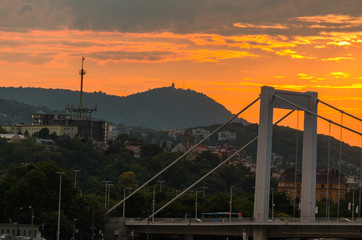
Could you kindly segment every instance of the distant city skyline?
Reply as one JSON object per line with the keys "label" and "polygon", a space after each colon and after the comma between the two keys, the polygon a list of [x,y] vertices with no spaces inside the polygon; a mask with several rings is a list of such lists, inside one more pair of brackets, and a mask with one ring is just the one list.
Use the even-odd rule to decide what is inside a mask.
{"label": "distant city skyline", "polygon": [[[80,79],[81,57],[85,56],[84,92],[100,91],[119,96],[125,96],[153,88],[171,86],[173,82],[176,88],[192,89],[205,94],[222,104],[235,114],[258,96],[262,85],[268,85],[279,89],[293,91],[316,91],[322,100],[362,119],[362,73],[361,69],[362,49],[362,0],[290,0],[257,0],[252,2],[245,0],[209,0],[187,1],[143,0],[138,1],[114,0],[105,1],[91,0],[17,0],[5,0],[0,3],[0,66],[2,86],[56,88],[80,90]],[[341,122],[341,114],[321,105],[318,113],[337,122]],[[343,130],[342,140],[361,147],[361,137]],[[241,116],[251,122],[258,122],[259,108],[256,106]],[[361,122],[344,116],[343,123],[357,131],[362,132]],[[297,126],[296,113],[281,125],[302,129],[302,113]],[[319,120],[319,133],[328,134],[328,123]],[[333,125],[331,134],[339,140],[341,130]],[[276,119],[283,114],[279,109],[276,114]]]}

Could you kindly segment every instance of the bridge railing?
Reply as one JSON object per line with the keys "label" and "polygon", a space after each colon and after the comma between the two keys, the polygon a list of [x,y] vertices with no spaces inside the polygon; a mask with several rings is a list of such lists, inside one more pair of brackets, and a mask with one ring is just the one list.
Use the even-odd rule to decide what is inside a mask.
{"label": "bridge railing", "polygon": [[[150,219],[149,224],[157,223],[156,224],[164,223],[162,224],[173,224],[171,223],[180,224],[185,224],[212,223],[216,223],[220,224],[224,223],[226,224],[230,223],[230,218],[196,218],[198,219],[192,218],[154,218],[154,223]],[[315,222],[320,223],[362,223],[362,218],[354,218],[353,220],[350,218],[332,218],[326,219],[325,217],[315,218]],[[300,222],[300,218],[291,218],[284,217],[280,218],[268,219],[269,223]],[[247,217],[243,217],[241,218],[237,218],[231,219],[231,223],[250,223],[254,222],[253,218]],[[127,218],[125,222],[132,223],[147,223],[148,221],[143,218]]]}

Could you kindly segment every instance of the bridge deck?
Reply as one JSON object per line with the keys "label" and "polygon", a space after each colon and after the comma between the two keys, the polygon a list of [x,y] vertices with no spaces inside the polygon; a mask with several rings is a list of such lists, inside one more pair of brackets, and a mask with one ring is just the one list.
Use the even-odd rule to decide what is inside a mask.
{"label": "bridge deck", "polygon": [[362,222],[359,221],[349,222],[351,220],[347,220],[344,222],[330,221],[302,222],[291,221],[275,222],[255,222],[249,221],[225,222],[211,222],[185,221],[185,219],[157,219],[154,223],[146,221],[140,221],[126,220],[126,227],[140,233],[147,233],[171,235],[185,235],[190,234],[194,235],[235,236],[241,236],[244,230],[251,237],[255,228],[261,228],[265,230],[268,237],[325,237],[362,237]]}

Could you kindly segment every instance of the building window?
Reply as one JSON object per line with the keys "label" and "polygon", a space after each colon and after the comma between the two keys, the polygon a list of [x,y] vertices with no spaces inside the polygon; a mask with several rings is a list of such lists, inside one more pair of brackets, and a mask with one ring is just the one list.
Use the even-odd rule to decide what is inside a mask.
{"label": "building window", "polygon": [[323,185],[322,183],[321,188],[324,188],[324,184]]}
{"label": "building window", "polygon": [[321,195],[324,195],[324,191],[321,191]]}

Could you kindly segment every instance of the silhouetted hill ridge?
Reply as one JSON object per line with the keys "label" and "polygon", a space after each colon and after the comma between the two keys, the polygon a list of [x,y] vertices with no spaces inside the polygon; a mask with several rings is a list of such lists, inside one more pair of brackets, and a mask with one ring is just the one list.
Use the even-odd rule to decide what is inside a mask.
{"label": "silhouetted hill ridge", "polygon": [[[98,111],[94,116],[111,122],[123,124],[127,126],[138,126],[155,129],[164,129],[185,128],[209,125],[224,122],[233,115],[225,107],[203,94],[189,89],[185,90],[172,87],[163,87],[122,97],[106,94],[102,92],[83,93],[83,106],[98,106]],[[64,110],[66,104],[79,105],[80,97],[78,91],[59,89],[25,88],[4,87],[0,89],[0,97],[6,99],[37,106],[45,106],[50,109],[54,109],[58,111]],[[246,120],[239,119],[244,123],[246,123]]]}

